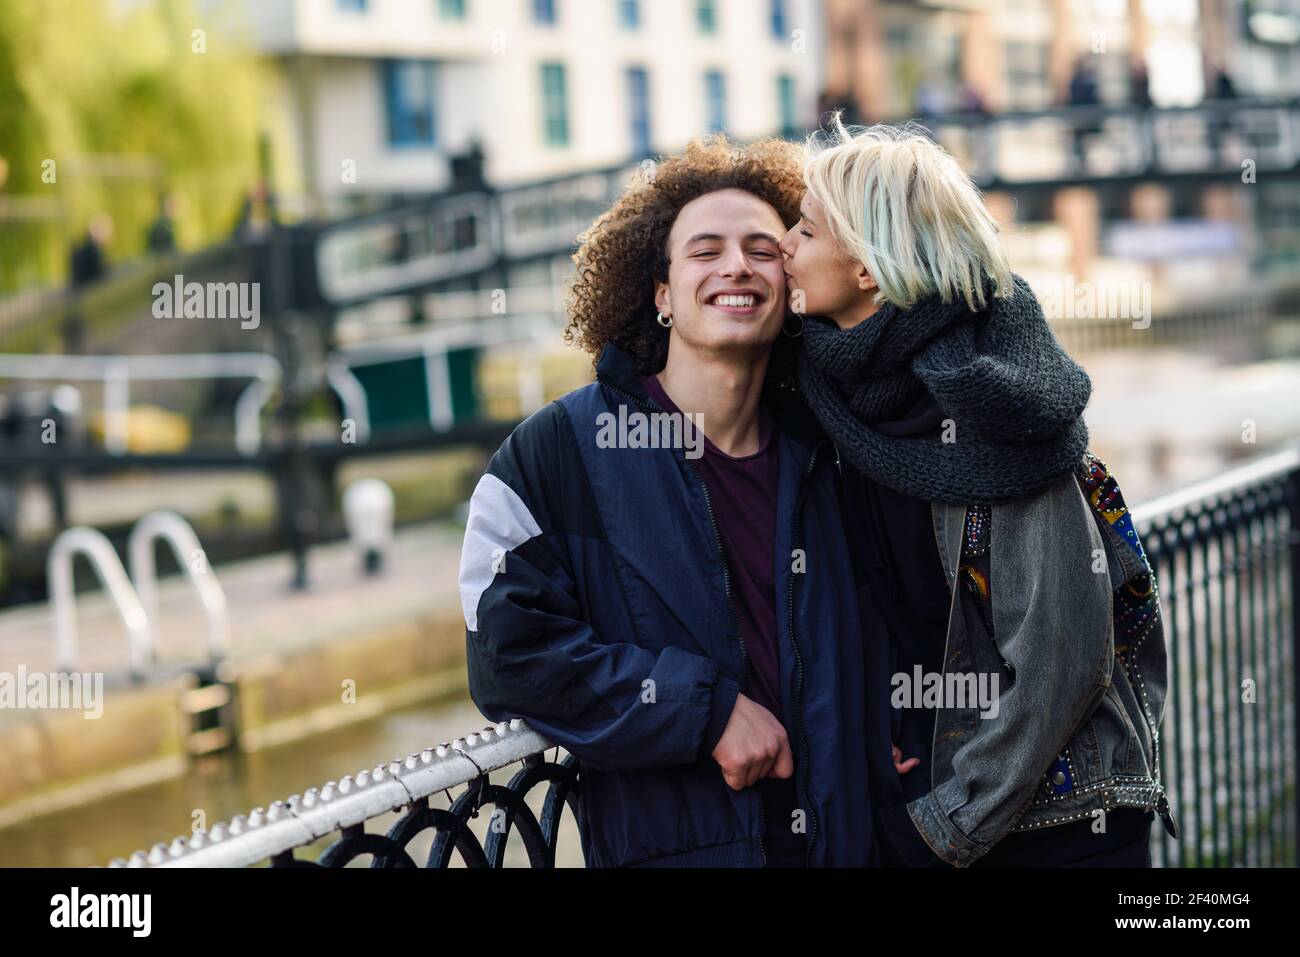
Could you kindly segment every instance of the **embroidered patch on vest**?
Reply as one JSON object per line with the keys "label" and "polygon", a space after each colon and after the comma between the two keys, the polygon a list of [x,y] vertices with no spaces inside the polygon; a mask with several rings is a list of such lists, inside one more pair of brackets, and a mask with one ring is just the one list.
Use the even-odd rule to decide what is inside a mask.
{"label": "embroidered patch on vest", "polygon": [[991,507],[986,505],[969,506],[966,513],[965,529],[961,554],[963,559],[973,558],[985,554],[989,547],[989,532],[991,520]]}
{"label": "embroidered patch on vest", "polygon": [[1049,769],[1045,778],[1045,785],[1054,794],[1063,794],[1069,792],[1073,787],[1073,775],[1067,755],[1060,755]]}
{"label": "embroidered patch on vest", "polygon": [[1150,571],[1150,565],[1116,479],[1102,460],[1089,450],[1084,458],[1085,470],[1081,475],[1085,496],[1096,514],[1123,539],[1146,570],[1121,585],[1114,593],[1113,614],[1116,655],[1127,668],[1130,649],[1144,634],[1156,612],[1158,596]]}
{"label": "embroidered patch on vest", "polygon": [[1086,469],[1083,479],[1083,486],[1090,505],[1105,522],[1116,529],[1141,562],[1146,563],[1146,556],[1117,482],[1104,463],[1091,452],[1085,454]]}
{"label": "embroidered patch on vest", "polygon": [[991,505],[976,505],[967,507],[958,572],[961,582],[976,600],[986,628],[992,634],[992,620],[990,572]]}

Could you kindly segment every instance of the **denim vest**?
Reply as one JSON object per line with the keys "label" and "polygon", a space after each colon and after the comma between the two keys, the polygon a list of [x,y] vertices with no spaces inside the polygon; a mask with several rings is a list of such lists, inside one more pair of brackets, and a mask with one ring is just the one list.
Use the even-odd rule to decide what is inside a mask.
{"label": "denim vest", "polygon": [[969,866],[1008,833],[1096,817],[1120,807],[1157,810],[1171,836],[1178,834],[1159,775],[1159,731],[1168,689],[1167,660],[1158,592],[1152,572],[1118,486],[1103,463],[1088,451],[1075,471],[1039,493],[1004,504],[971,507],[931,502],[934,531],[951,592],[943,675],[998,676],[997,714],[971,700],[936,711],[929,793],[907,805],[913,821],[934,852],[954,866]]}

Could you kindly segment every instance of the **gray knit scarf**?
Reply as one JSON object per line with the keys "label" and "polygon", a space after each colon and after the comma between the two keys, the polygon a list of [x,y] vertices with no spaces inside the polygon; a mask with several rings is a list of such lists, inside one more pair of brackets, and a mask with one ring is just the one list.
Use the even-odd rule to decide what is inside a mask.
{"label": "gray knit scarf", "polygon": [[[988,294],[986,309],[973,313],[961,298],[946,304],[934,295],[904,310],[887,303],[866,321],[843,332],[826,318],[807,318],[799,364],[799,386],[822,426],[851,463],[884,486],[917,498],[955,504],[990,504],[1034,493],[1074,468],[1089,445],[1082,414],[1092,390],[1089,376],[1060,348],[1029,285],[1017,275],[1011,296],[997,299]],[[920,436],[888,435],[878,427],[912,410],[928,391],[951,424],[947,430],[937,427]]]}

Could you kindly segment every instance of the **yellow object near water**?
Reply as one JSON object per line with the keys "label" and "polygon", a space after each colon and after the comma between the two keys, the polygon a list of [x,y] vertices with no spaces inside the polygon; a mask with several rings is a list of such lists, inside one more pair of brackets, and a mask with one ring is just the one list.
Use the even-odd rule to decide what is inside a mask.
{"label": "yellow object near water", "polygon": [[[191,439],[191,426],[185,417],[157,406],[142,404],[131,407],[127,413],[127,452],[141,454],[158,454],[184,451],[189,446]],[[89,431],[100,443],[104,441],[106,415],[102,412],[98,412],[89,417]]]}
{"label": "yellow object near water", "polygon": [[[478,383],[479,397],[486,418],[503,420],[521,418],[533,410],[523,406],[523,397],[535,391],[535,397],[546,403],[592,381],[593,371],[590,357],[575,348],[558,346],[538,351],[536,346],[521,347],[499,347],[483,357],[479,369]],[[529,376],[538,376],[534,382],[529,383]]]}

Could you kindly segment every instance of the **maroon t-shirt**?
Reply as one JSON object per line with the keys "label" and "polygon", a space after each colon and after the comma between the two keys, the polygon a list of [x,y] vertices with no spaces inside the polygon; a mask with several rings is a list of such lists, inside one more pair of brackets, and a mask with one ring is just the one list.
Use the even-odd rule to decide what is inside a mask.
{"label": "maroon t-shirt", "polygon": [[[732,594],[740,631],[752,667],[741,691],[781,719],[780,671],[777,653],[775,598],[775,535],[778,476],[778,444],[773,441],[771,418],[760,408],[760,448],[749,456],[729,457],[704,436],[704,453],[692,462],[699,469],[708,490],[731,574]],[[658,405],[669,413],[681,413],[654,375],[642,378],[648,392]]]}
{"label": "maroon t-shirt", "polygon": [[[778,443],[774,441],[772,421],[761,405],[759,411],[759,449],[750,455],[735,458],[724,453],[704,436],[704,454],[694,461],[707,487],[731,576],[732,596],[740,631],[751,666],[742,683],[741,691],[782,721],[780,667],[778,657],[775,588],[775,543],[778,485]],[[769,867],[802,867],[805,847],[803,835],[792,832],[792,812],[797,805],[794,778],[781,779],[768,777],[755,783],[764,804],[766,857]],[[662,409],[673,414],[681,411],[664,390],[655,375],[641,378],[648,393]]]}

